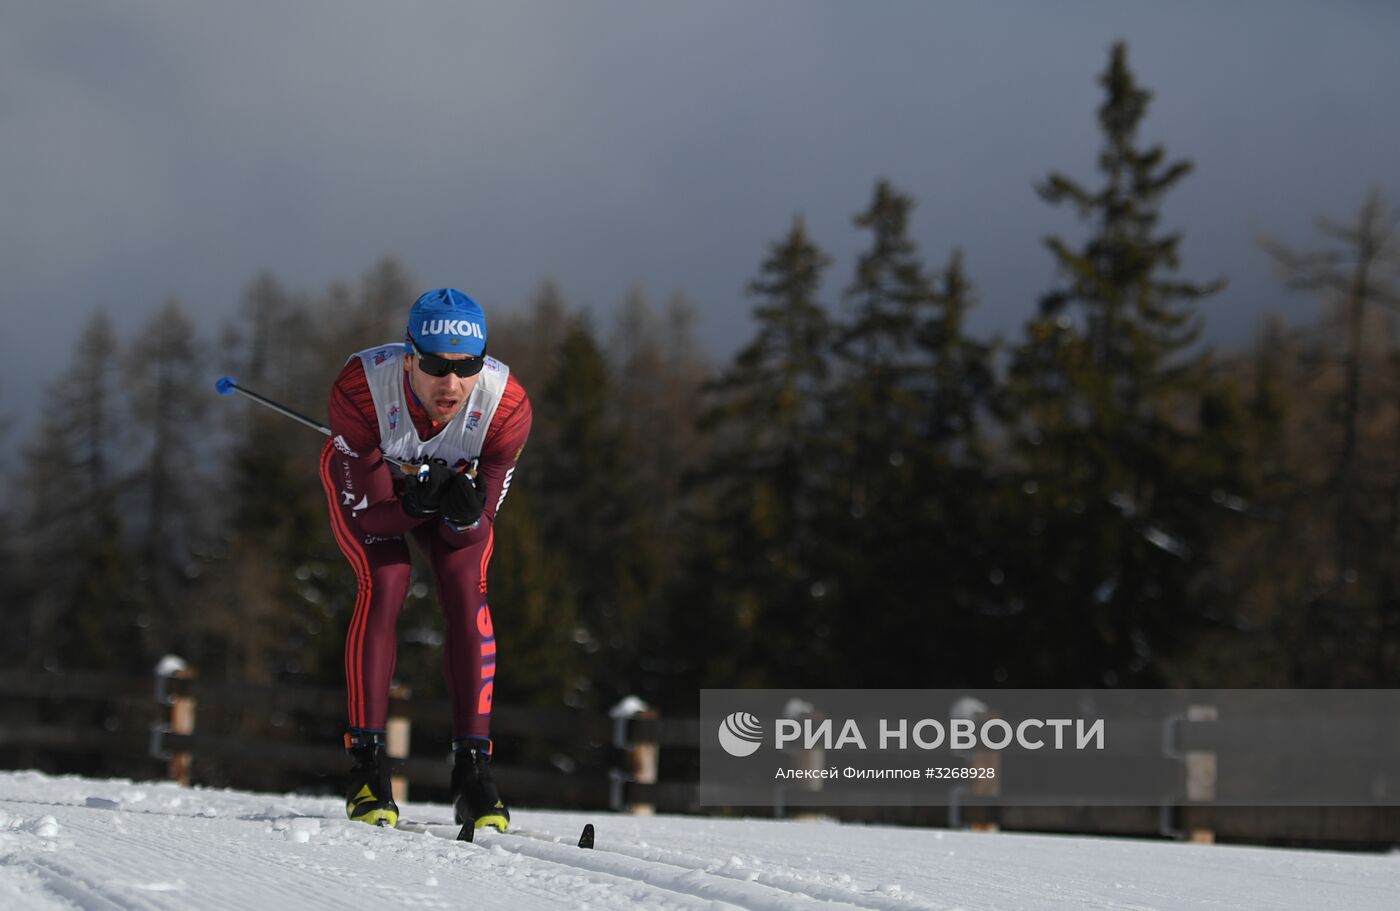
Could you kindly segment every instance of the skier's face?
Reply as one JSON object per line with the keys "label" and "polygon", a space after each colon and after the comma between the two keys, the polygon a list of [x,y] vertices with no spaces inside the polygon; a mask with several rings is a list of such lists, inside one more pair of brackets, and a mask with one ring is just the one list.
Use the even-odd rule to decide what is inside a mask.
{"label": "skier's face", "polygon": [[[430,375],[422,369],[419,355],[415,352],[409,352],[406,366],[412,390],[425,407],[431,419],[441,424],[449,421],[461,410],[474,388],[479,378],[479,374],[461,377],[452,372],[440,377]],[[466,360],[469,356],[462,354],[441,354],[441,358],[448,360]]]}

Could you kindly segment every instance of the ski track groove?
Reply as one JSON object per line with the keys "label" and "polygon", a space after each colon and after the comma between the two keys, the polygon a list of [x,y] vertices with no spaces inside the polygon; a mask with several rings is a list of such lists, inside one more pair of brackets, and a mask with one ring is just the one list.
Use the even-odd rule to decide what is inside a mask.
{"label": "ski track groove", "polygon": [[624,844],[608,847],[613,852],[640,860],[702,871],[708,875],[743,882],[752,882],[792,894],[802,894],[826,902],[860,902],[860,907],[869,911],[944,911],[946,905],[934,905],[913,896],[880,894],[878,885],[863,887],[847,874],[845,883],[835,876],[835,882],[818,882],[802,877],[811,875],[811,871],[801,870],[795,873],[787,865],[759,862],[745,862],[730,851],[730,861],[721,862],[675,849],[650,846]]}
{"label": "ski track groove", "polygon": [[[711,850],[710,857],[650,842],[607,844],[607,850],[644,861],[697,870],[711,876],[747,883],[758,883],[775,891],[819,901],[826,907],[856,906],[866,911],[945,911],[950,908],[1043,908],[1038,904],[1023,906],[1024,895],[1006,886],[1004,872],[997,872],[979,883],[979,896],[1003,896],[1009,905],[994,898],[984,904],[934,902],[919,893],[937,894],[943,884],[941,876],[930,874],[926,867],[930,858],[926,852],[910,853],[909,870],[920,870],[920,881],[917,891],[907,885],[892,885],[876,871],[866,871],[849,854],[814,850],[803,868],[756,858],[767,845],[761,840],[748,843],[715,837],[698,841],[699,848]],[[1097,906],[1093,897],[1083,896],[1062,907],[1078,910]],[[1103,903],[1116,911],[1135,911],[1127,905]],[[814,874],[823,878],[823,882],[810,879]],[[747,861],[738,855],[749,854]],[[840,870],[839,875],[825,871]]]}
{"label": "ski track groove", "polygon": [[[891,845],[881,854],[885,859],[904,858],[908,861],[895,865],[909,871],[909,879],[901,878],[900,889],[895,895],[856,893],[862,901],[878,901],[887,909],[960,909],[964,911],[1121,911],[1159,911],[1183,907],[1173,896],[1151,891],[1146,894],[1121,893],[1105,896],[1102,878],[1075,875],[1063,869],[1033,865],[1023,867],[1009,866],[1005,858],[992,863],[968,853],[958,840],[934,841],[920,849]],[[727,841],[708,839],[699,845],[700,850],[749,856],[749,863],[773,869],[776,875],[792,877],[785,870],[798,870],[798,876],[838,869],[852,878],[878,882],[883,878],[862,859],[817,847],[809,848],[802,867],[753,859],[762,853],[766,843],[758,839]],[[1031,898],[1025,894],[1024,881],[1042,881],[1042,892]],[[648,842],[644,849],[683,854],[684,850]],[[1265,911],[1260,906],[1227,904],[1219,908]],[[933,900],[940,895],[959,895],[959,901]],[[941,869],[938,862],[944,858],[953,861],[957,863]],[[815,883],[801,890],[814,895]],[[861,838],[860,829],[854,829],[851,838]]]}
{"label": "ski track groove", "polygon": [[[599,907],[624,909],[639,908],[682,911],[697,908],[714,909],[713,902],[698,902],[690,896],[677,896],[642,880],[604,876],[568,863],[546,861],[548,869],[536,864],[519,864],[517,859],[527,856],[509,851],[498,844],[476,842],[470,844],[456,841],[458,825],[430,823],[442,831],[410,832],[383,832],[387,837],[400,837],[416,843],[444,840],[449,841],[448,850],[461,851],[469,856],[480,857],[495,868],[494,873],[514,879],[524,875],[524,883],[513,883],[523,891],[558,902],[561,886],[569,897],[566,907]],[[571,850],[582,851],[574,845]]]}
{"label": "ski track groove", "polygon": [[[219,838],[226,859],[245,861],[244,867],[272,866],[309,876],[334,878],[340,886],[363,887],[366,900],[375,891],[394,905],[434,909],[460,908],[460,902],[450,897],[407,892],[402,886],[377,882],[371,872],[301,858],[277,826],[298,818],[315,819],[322,827],[318,841],[340,841],[379,855],[407,854],[427,866],[437,859],[460,862],[455,845],[456,826],[452,827],[453,843],[425,858],[411,848],[422,837],[413,833],[378,829],[303,810],[288,801],[261,814],[205,816],[189,807],[123,807],[123,816],[180,818],[188,828],[176,833],[111,831],[108,808],[93,808],[74,801],[30,801],[5,797],[5,804],[70,811],[60,840],[75,848],[90,839],[119,840],[158,861],[168,872],[143,878],[141,869],[93,858],[87,851],[79,861],[19,859],[18,864],[39,876],[48,890],[85,911],[177,911],[197,900],[199,908],[211,911],[242,911],[264,899],[279,902],[294,899],[297,908],[345,909],[343,902],[325,898],[314,882],[288,889],[288,877],[272,877],[281,884],[270,894],[260,896],[257,882],[242,881],[222,895],[212,890],[157,882],[165,890],[148,895],[127,895],[125,891],[151,888],[131,879],[168,880],[171,860],[184,863],[194,873],[208,864],[207,850],[187,850],[183,844],[201,844],[189,829],[234,825],[237,837]],[[538,877],[501,858],[519,853],[463,844],[465,857],[475,856],[492,876],[508,879],[511,889],[565,908],[576,908],[581,900],[591,907],[676,909],[713,908],[712,902],[657,887],[639,878],[604,875],[565,863],[546,861],[555,872]],[[256,840],[259,828],[266,833],[266,840]]]}
{"label": "ski track groove", "polygon": [[[563,838],[526,830],[517,830],[503,835],[482,834],[489,841],[474,843],[480,846],[599,875],[621,883],[637,883],[697,902],[693,907],[714,908],[716,903],[749,911],[789,911],[796,904],[819,905],[825,911],[941,911],[945,906],[927,905],[909,898],[859,894],[849,890],[827,889],[815,883],[803,883],[804,888],[795,889],[719,873],[706,867],[714,864],[685,865],[651,859],[610,847],[583,849]],[[442,826],[427,831],[431,837],[456,839],[456,827]],[[854,904],[873,900],[875,904]],[[609,855],[627,860],[613,860]]]}
{"label": "ski track groove", "polygon": [[25,909],[25,911],[83,911],[83,909],[56,889],[38,869],[10,855],[0,856],[0,868],[10,868],[14,875],[6,875],[0,887],[0,907]]}
{"label": "ski track groove", "polygon": [[82,876],[44,858],[21,860],[19,866],[35,874],[48,892],[84,911],[127,911],[131,906],[115,901],[108,896],[105,889],[92,881],[90,877]]}
{"label": "ski track groove", "polygon": [[[1400,868],[1387,859],[1221,846],[1193,846],[1007,834],[999,836],[742,820],[648,821],[610,814],[603,822],[586,813],[522,812],[518,827],[506,836],[484,830],[472,845],[455,842],[457,825],[427,821],[444,813],[442,805],[417,804],[430,834],[375,829],[342,818],[338,798],[177,789],[171,784],[58,778],[24,772],[0,775],[0,817],[12,810],[19,820],[0,820],[0,908],[4,911],[220,911],[385,908],[500,911],[559,909],[689,911],[701,908],[758,911],[1188,911],[1294,911],[1324,907],[1377,911],[1400,907]],[[603,824],[594,850],[577,848],[578,832],[587,820]],[[49,814],[61,822],[56,835],[41,834],[34,824]]]}
{"label": "ski track groove", "polygon": [[[426,831],[387,830],[382,834],[394,833],[410,839],[447,840],[464,851],[481,853],[493,859],[505,857],[521,858],[549,865],[552,869],[549,873],[535,866],[531,882],[554,882],[565,880],[571,900],[569,907],[590,907],[595,900],[620,909],[643,908],[650,909],[698,909],[737,908],[741,911],[749,907],[720,902],[685,891],[668,888],[642,878],[594,868],[564,859],[536,855],[507,847],[511,840],[537,842],[560,848],[569,854],[589,852],[573,843],[555,842],[552,836],[515,830],[504,835],[477,834],[482,840],[468,843],[455,840],[460,827],[454,823],[425,822],[415,819],[427,826]],[[524,889],[551,898],[557,898],[557,891],[544,889]],[[514,875],[516,871],[507,866],[507,875]]]}
{"label": "ski track groove", "polygon": [[[80,908],[119,908],[131,911],[175,911],[190,907],[192,894],[198,894],[198,906],[209,911],[246,911],[251,894],[266,893],[255,883],[241,881],[237,889],[222,893],[214,889],[192,888],[188,881],[208,869],[207,850],[191,850],[186,844],[199,844],[185,833],[112,832],[104,821],[67,821],[62,839],[82,854],[71,861],[63,851],[24,862],[42,875],[52,888],[57,877],[82,884],[89,894],[106,902],[100,906],[80,901]],[[249,870],[268,865],[305,872],[308,867],[285,853],[269,836],[267,845],[250,844],[246,838],[219,838],[226,860],[243,862],[229,865]],[[288,885],[285,879],[272,897],[293,897],[302,908],[341,908],[318,892],[313,885]],[[134,853],[153,859],[153,866],[131,864],[131,852],[122,852],[123,861],[106,860],[97,852],[81,850],[85,842],[121,842],[138,850]],[[169,869],[172,861],[186,872],[172,877]],[[192,823],[216,823],[229,821],[190,818]],[[340,870],[339,874],[348,878],[355,872]]]}
{"label": "ski track groove", "polygon": [[[932,838],[917,848],[892,844],[880,856],[908,859],[895,865],[912,874],[898,885],[888,884],[888,869],[883,873],[848,853],[813,846],[801,866],[759,859],[769,842],[762,838],[735,839],[720,834],[694,840],[682,849],[648,840],[635,844],[609,842],[605,849],[646,860],[659,860],[648,852],[653,852],[678,866],[699,864],[708,874],[747,880],[750,873],[758,873],[757,881],[781,889],[795,880],[798,888],[788,891],[826,901],[860,903],[864,908],[987,911],[1154,911],[1189,907],[1228,911],[1258,911],[1287,906],[1229,899],[1183,902],[1180,895],[1170,889],[1123,887],[1123,891],[1105,895],[1103,879],[1076,875],[1057,868],[1031,863],[1022,868],[1008,868],[1004,857],[993,863],[964,851],[968,843]],[[1023,886],[1025,880],[1044,882],[1040,893],[1028,897]],[[956,853],[958,862],[950,869],[939,869],[936,862],[945,856],[951,861]],[[875,837],[856,828],[851,831],[851,838]],[[865,890],[859,886],[861,881],[887,884]],[[729,856],[729,864],[718,859]]]}
{"label": "ski track groove", "polygon": [[[135,811],[136,815],[179,818],[196,828],[231,828],[233,837],[218,837],[224,859],[243,862],[229,865],[248,871],[270,866],[302,874],[299,878],[276,877],[279,885],[271,889],[243,877],[228,891],[188,886],[186,880],[208,872],[207,848],[192,851],[184,845],[201,843],[187,831],[166,833],[112,831],[104,818],[108,810],[89,810],[81,805],[68,803],[79,819],[69,818],[58,841],[82,853],[80,860],[68,861],[65,849],[40,858],[17,859],[14,863],[37,874],[49,889],[85,911],[184,911],[197,899],[198,907],[210,911],[244,911],[260,899],[278,902],[292,897],[298,908],[344,910],[344,903],[327,897],[315,881],[305,877],[331,878],[342,884],[359,882],[367,895],[379,891],[399,905],[446,909],[458,906],[448,898],[406,891],[402,886],[380,884],[367,871],[305,859],[275,826],[277,821],[297,818],[296,812],[280,818],[207,817],[150,809]],[[138,849],[140,856],[154,858],[156,868],[133,867],[128,855],[123,862],[107,861],[97,852],[81,851],[87,840],[119,841]],[[169,876],[170,861],[180,863],[192,876]],[[364,844],[366,850],[383,850],[385,846]],[[27,803],[6,799],[7,804]]]}
{"label": "ski track groove", "polygon": [[[717,834],[690,844],[715,852],[710,860],[679,849],[649,844],[607,844],[596,850],[631,859],[631,867],[587,858],[570,838],[520,829],[503,837],[486,832],[474,847],[489,849],[550,864],[556,873],[539,878],[552,883],[563,876],[569,897],[617,907],[712,907],[717,904],[758,909],[791,909],[794,903],[822,902],[822,908],[847,908],[862,911],[943,911],[949,904],[929,904],[919,893],[940,894],[943,877],[924,870],[920,888],[887,894],[853,885],[862,871],[848,854],[814,850],[806,872],[845,869],[851,885],[818,882],[790,873],[791,865],[756,860],[767,840],[736,840]],[[405,852],[395,837],[422,838],[420,833],[378,831],[323,814],[323,798],[286,798],[270,800],[263,812],[208,817],[194,800],[187,806],[122,807],[122,815],[179,817],[193,827],[239,821],[272,827],[269,838],[279,838],[278,822],[284,826],[297,817],[316,819],[324,828],[320,840],[330,839],[389,854]],[[339,884],[361,881],[367,893],[387,888],[365,877],[364,870],[300,860],[290,845],[270,849],[264,843],[248,847],[231,838],[224,841],[233,855],[310,876],[335,878]],[[1088,880],[1084,891],[1064,882],[1051,886],[1055,908],[1145,910],[1162,907],[1106,898]],[[976,879],[978,901],[960,907],[995,908],[1043,908],[1007,883],[1004,869]],[[489,870],[509,880],[512,889],[557,903],[559,896],[541,882],[509,866]],[[168,837],[133,837],[133,842],[148,843],[171,857],[179,854],[196,864],[208,858],[172,848]],[[453,907],[436,896],[391,891],[398,905],[407,902],[426,908]],[[343,903],[326,903],[313,884],[301,891],[299,907],[343,908]],[[173,904],[150,902],[116,906],[159,911],[185,905],[177,900]],[[200,905],[220,911],[243,911],[248,903],[242,896],[237,902]],[[455,843],[457,825],[431,822],[442,830],[431,835]],[[75,802],[11,801],[38,807],[86,808]],[[733,870],[737,852],[750,852],[751,870]],[[910,857],[911,869],[924,868],[929,856],[921,852]],[[965,894],[969,882],[963,867],[960,881],[946,883]],[[523,847],[525,839],[542,845],[539,851]],[[287,898],[285,877],[277,898]],[[660,877],[667,886],[648,881]],[[509,848],[511,839],[523,850]],[[213,804],[218,795],[205,795]]]}
{"label": "ski track groove", "polygon": [[[487,834],[477,836],[505,851],[645,882],[658,875],[656,864],[670,868],[668,889],[708,901],[759,911],[790,911],[794,902],[819,903],[822,909],[857,909],[861,911],[946,911],[950,909],[1020,909],[1038,911],[1051,907],[1040,898],[1029,902],[1021,889],[1007,885],[1005,868],[991,871],[975,883],[976,902],[932,903],[918,892],[937,894],[944,887],[966,894],[968,883],[964,866],[957,881],[922,871],[918,891],[898,886],[893,894],[883,893],[878,885],[862,889],[856,882],[855,870],[847,874],[851,885],[815,882],[801,877],[815,870],[838,869],[851,863],[848,855],[831,853],[809,858],[811,869],[753,860],[753,870],[734,870],[735,850],[760,851],[762,843],[743,845],[717,839],[703,842],[719,856],[730,855],[729,863],[690,854],[680,849],[644,844],[608,843],[589,852],[578,848],[571,838],[518,828],[502,836]],[[1158,911],[1162,906],[1095,894],[1096,883],[1085,880],[1086,889],[1067,888],[1061,883],[1053,887],[1059,894],[1053,907],[1067,911]],[[581,855],[613,854],[628,858],[651,871],[641,873],[602,869]],[[428,832],[435,837],[455,839],[457,826],[444,823],[428,823],[438,830]],[[924,867],[930,857],[921,852],[910,855],[910,870]],[[676,877],[689,877],[699,885],[677,886]],[[532,842],[545,846],[545,852],[536,852],[524,846]],[[648,851],[673,856],[671,861],[648,856]],[[713,884],[710,878],[729,881],[739,887]],[[878,883],[879,875],[866,880]]]}

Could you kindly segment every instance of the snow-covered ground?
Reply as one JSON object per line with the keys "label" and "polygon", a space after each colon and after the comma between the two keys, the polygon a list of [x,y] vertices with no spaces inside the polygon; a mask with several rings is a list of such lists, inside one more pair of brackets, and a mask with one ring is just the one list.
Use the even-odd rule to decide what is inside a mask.
{"label": "snow-covered ground", "polygon": [[[229,909],[233,911],[303,909],[465,908],[522,910],[563,908],[941,909],[1324,909],[1343,911],[1400,909],[1400,855],[1365,855],[1086,838],[973,833],[824,823],[667,817],[519,810],[515,820],[527,836],[483,833],[475,845],[450,841],[455,826],[437,828],[446,838],[350,824],[337,799],[181,788],[170,784],[99,780],[0,772],[0,909]],[[449,807],[410,803],[404,816],[430,823],[450,821]],[[590,852],[575,845],[584,822],[595,823],[598,846]]]}

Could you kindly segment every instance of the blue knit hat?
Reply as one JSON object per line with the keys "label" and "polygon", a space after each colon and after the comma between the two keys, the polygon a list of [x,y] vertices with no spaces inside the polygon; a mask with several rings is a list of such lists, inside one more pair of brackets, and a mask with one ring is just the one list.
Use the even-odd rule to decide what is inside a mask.
{"label": "blue knit hat", "polygon": [[486,318],[479,304],[461,291],[448,287],[425,292],[411,307],[408,324],[408,335],[423,352],[433,354],[460,353],[475,356],[484,354],[486,343]]}

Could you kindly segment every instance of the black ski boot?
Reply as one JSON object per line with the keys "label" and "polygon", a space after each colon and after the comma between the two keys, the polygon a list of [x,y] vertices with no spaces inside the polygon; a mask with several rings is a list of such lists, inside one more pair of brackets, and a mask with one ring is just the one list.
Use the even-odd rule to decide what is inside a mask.
{"label": "black ski boot", "polygon": [[490,762],[491,742],[483,739],[463,739],[454,742],[452,786],[455,819],[458,825],[471,825],[475,828],[492,827],[501,832],[506,832],[510,817],[509,810],[501,799],[491,773]]}
{"label": "black ski boot", "polygon": [[352,731],[345,735],[346,748],[352,760],[349,785],[346,794],[348,817],[352,820],[375,825],[393,827],[397,825],[399,814],[392,792],[390,777],[390,762],[386,753],[385,735],[381,732]]}

